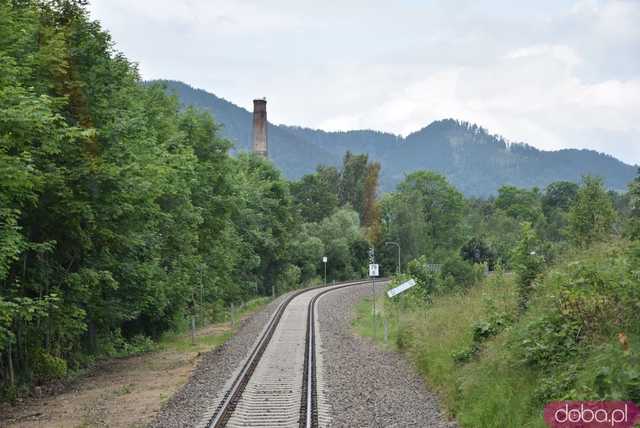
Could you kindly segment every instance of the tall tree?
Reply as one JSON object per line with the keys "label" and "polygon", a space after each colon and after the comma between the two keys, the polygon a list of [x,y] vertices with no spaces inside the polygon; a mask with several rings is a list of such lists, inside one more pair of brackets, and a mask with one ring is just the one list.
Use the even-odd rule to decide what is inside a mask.
{"label": "tall tree", "polygon": [[504,211],[511,217],[520,221],[527,221],[533,223],[537,222],[541,216],[541,206],[539,189],[535,188],[531,190],[523,189],[512,186],[502,186],[498,191],[498,196],[495,202],[496,206]]}
{"label": "tall tree", "polygon": [[364,194],[365,184],[368,174],[368,157],[366,154],[358,155],[353,154],[348,150],[344,157],[340,180],[339,196],[340,204],[343,206],[347,204],[351,206],[355,211],[359,213],[361,222],[363,220],[364,206],[365,201]]}
{"label": "tall tree", "polygon": [[431,257],[436,257],[438,253],[449,252],[457,248],[462,242],[462,218],[465,205],[463,195],[449,184],[443,176],[433,172],[421,171],[410,174],[403,182],[398,185],[396,197],[388,200],[393,205],[387,208],[393,213],[390,219],[388,213],[386,221],[390,221],[392,229],[392,237],[401,240],[403,250],[407,250],[407,256],[411,255],[416,257],[422,254],[427,254]]}
{"label": "tall tree", "polygon": [[640,168],[638,168],[638,175],[629,185],[629,190],[630,202],[631,208],[629,225],[630,235],[632,239],[640,239]]}
{"label": "tall tree", "polygon": [[327,175],[318,173],[305,175],[299,181],[291,183],[291,193],[298,210],[305,222],[317,222],[332,214],[338,206],[338,197],[335,186]]}
{"label": "tall tree", "polygon": [[377,161],[368,165],[367,176],[365,182],[364,190],[363,225],[368,228],[368,234],[371,242],[378,242],[379,240],[381,231],[380,226],[380,211],[377,199],[377,194],[379,178],[380,165]]}
{"label": "tall tree", "polygon": [[612,202],[604,188],[602,179],[590,176],[585,176],[576,197],[575,201],[571,207],[569,215],[569,232],[571,237],[575,243],[581,246],[587,246],[595,241],[603,239],[611,233],[611,229],[615,218],[615,211]]}

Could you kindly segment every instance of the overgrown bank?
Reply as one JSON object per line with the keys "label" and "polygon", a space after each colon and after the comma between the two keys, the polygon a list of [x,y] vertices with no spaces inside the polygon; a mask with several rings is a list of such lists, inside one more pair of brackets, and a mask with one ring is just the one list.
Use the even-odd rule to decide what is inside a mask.
{"label": "overgrown bank", "polygon": [[[558,399],[640,401],[640,245],[625,240],[614,243],[600,243],[588,249],[575,249],[562,256],[547,270],[536,278],[531,300],[525,313],[518,307],[520,299],[516,275],[498,272],[469,288],[434,296],[431,304],[425,305],[419,296],[406,295],[403,303],[380,297],[378,305],[385,310],[377,319],[376,340],[383,342],[383,319],[388,318],[389,345],[407,354],[425,378],[441,396],[450,413],[464,427],[545,427],[542,416],[545,403]],[[371,302],[365,301],[359,305],[356,328],[361,334],[373,336]]]}

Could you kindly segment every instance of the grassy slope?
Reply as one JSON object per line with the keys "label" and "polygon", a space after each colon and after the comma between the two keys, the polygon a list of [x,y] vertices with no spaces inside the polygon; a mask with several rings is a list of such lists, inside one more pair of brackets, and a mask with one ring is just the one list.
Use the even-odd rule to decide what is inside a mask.
{"label": "grassy slope", "polygon": [[[461,293],[438,296],[427,309],[415,306],[402,311],[400,335],[398,339],[398,315],[395,308],[388,304],[378,321],[375,338],[383,346],[400,347],[414,363],[430,385],[440,396],[449,413],[464,427],[545,427],[542,417],[543,405],[549,398],[540,399],[539,386],[550,381],[555,389],[553,399],[570,398],[615,398],[615,391],[603,397],[596,397],[593,388],[595,374],[604,367],[621,367],[623,361],[636,361],[640,336],[637,330],[626,330],[632,350],[624,355],[617,341],[615,322],[611,319],[609,333],[585,338],[575,353],[569,354],[561,364],[548,368],[533,367],[522,363],[522,357],[514,350],[530,322],[544,315],[546,299],[553,298],[556,290],[548,276],[578,263],[590,263],[606,274],[610,262],[604,255],[615,258],[621,245],[615,244],[568,255],[546,274],[538,290],[540,298],[522,318],[496,336],[482,343],[479,354],[466,363],[455,363],[452,352],[468,348],[473,341],[472,332],[474,323],[487,319],[488,314],[498,312],[515,313],[516,291],[514,277],[509,275],[489,277],[481,284]],[[370,299],[359,304],[354,327],[360,335],[373,336]],[[553,383],[560,379],[564,368],[576,370],[572,390],[562,391]],[[383,344],[382,317],[388,317],[390,334],[389,343]],[[385,306],[384,298],[378,297],[377,307]]]}

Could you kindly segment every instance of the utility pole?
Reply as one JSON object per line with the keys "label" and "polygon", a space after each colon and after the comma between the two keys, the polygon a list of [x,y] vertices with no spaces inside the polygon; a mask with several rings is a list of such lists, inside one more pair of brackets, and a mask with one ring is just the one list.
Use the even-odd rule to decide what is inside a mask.
{"label": "utility pole", "polygon": [[401,247],[399,243],[395,242],[385,242],[385,246],[388,245],[393,245],[397,247],[398,251],[397,271],[397,274],[400,275],[401,273]]}

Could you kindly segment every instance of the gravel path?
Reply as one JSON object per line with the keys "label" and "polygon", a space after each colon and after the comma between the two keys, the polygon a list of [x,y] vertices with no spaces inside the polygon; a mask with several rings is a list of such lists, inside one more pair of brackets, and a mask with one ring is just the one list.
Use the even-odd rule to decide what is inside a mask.
{"label": "gravel path", "polygon": [[332,414],[331,426],[340,427],[457,427],[455,423],[447,422],[445,417],[440,413],[438,400],[434,394],[428,391],[424,383],[415,370],[399,353],[380,349],[367,340],[355,335],[352,329],[352,321],[354,314],[354,305],[364,297],[370,295],[371,291],[370,285],[361,285],[330,293],[321,298],[318,304],[318,316],[323,349],[325,387],[326,395],[331,398]]}
{"label": "gravel path", "polygon": [[243,321],[238,330],[226,343],[212,351],[205,354],[186,385],[172,397],[152,423],[150,427],[191,427],[196,426],[206,412],[216,401],[225,384],[239,364],[243,361],[267,322],[279,304],[289,294],[285,294],[267,305],[267,307]]}

